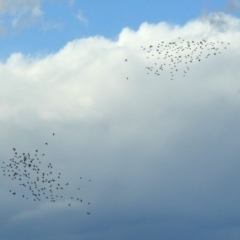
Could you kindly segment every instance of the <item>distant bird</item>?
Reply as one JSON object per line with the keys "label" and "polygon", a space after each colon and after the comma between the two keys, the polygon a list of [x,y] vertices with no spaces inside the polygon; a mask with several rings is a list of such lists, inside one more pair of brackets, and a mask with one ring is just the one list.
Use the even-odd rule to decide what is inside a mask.
{"label": "distant bird", "polygon": [[[153,66],[145,66],[148,70],[147,75],[151,72],[157,76],[160,76],[158,69],[164,70],[168,70],[167,65],[169,68],[180,72],[182,68],[184,72],[184,66],[180,66],[184,62],[181,60],[184,56],[185,58],[184,64],[192,63],[191,64],[195,61],[201,62],[201,60],[204,56],[203,56],[206,50],[212,52],[205,56],[207,58],[211,55],[216,56],[218,53],[221,54],[221,51],[217,51],[220,50],[219,41],[215,42],[209,42],[203,39],[199,41],[186,41],[180,38],[180,42],[174,41],[176,42],[171,42],[163,44],[164,42],[159,43],[155,49],[153,45],[151,45],[147,48],[141,46],[142,50],[147,52],[147,58],[149,62],[152,62]],[[154,52],[155,50],[158,55],[157,59],[163,60],[159,64],[155,61],[156,59]],[[149,61],[152,57],[154,61]],[[173,74],[170,78],[173,80]],[[221,42],[222,46],[225,42]],[[225,45],[224,47],[223,49],[227,49]],[[179,69],[176,65],[180,65]],[[187,71],[189,68],[187,65]],[[181,51],[182,55],[179,54]],[[185,77],[186,74],[182,75]]]}
{"label": "distant bird", "polygon": [[[52,163],[46,163],[45,167],[41,165],[41,157],[36,154],[40,151],[36,148],[33,153],[23,153],[19,155],[16,151],[16,148],[12,148],[14,151],[14,156],[9,161],[9,163],[2,162],[3,176],[9,177],[12,180],[20,182],[21,181],[22,183],[16,185],[20,186],[25,187],[24,194],[19,194],[23,198],[27,200],[29,199],[35,202],[43,200],[42,196],[44,196],[44,200],[51,202],[56,202],[59,197],[63,198],[64,195],[58,195],[59,191],[63,191],[60,193],[64,193],[64,189],[58,179],[62,176],[62,173],[55,173],[54,171],[48,172],[46,167],[53,169]],[[82,202],[84,201],[82,199],[73,197],[65,196],[70,199]],[[17,193],[11,190],[8,191],[14,195]],[[26,189],[29,191],[29,195],[25,194]],[[65,185],[69,185],[68,181]],[[42,157],[46,154],[41,154]],[[71,202],[67,205],[70,206]],[[8,172],[10,174],[4,174]],[[53,137],[55,134],[53,132]],[[47,145],[49,143],[44,143]],[[80,190],[80,187],[77,188]],[[82,179],[82,177],[79,178]]]}

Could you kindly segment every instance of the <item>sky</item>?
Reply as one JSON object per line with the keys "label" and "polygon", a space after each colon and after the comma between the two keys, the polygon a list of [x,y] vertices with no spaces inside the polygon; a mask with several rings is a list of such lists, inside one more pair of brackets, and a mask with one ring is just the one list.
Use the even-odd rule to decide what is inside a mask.
{"label": "sky", "polygon": [[[191,239],[196,240],[238,240],[240,233],[240,160],[239,144],[240,140],[240,77],[239,61],[240,57],[240,4],[237,0],[205,1],[172,1],[114,1],[34,0],[5,1],[0,0],[0,146],[1,171],[0,176],[0,238],[4,240],[96,240],[148,239],[177,240]],[[35,154],[41,159],[40,170],[46,173],[53,170],[53,177],[61,173],[60,183],[64,185],[63,198],[52,202],[42,196],[37,202],[25,186],[18,185],[33,180],[37,174],[31,167],[26,167],[32,178],[27,181],[23,175],[23,163],[19,162],[19,170],[22,175],[21,180],[6,176],[7,166],[13,158],[18,161],[13,148],[22,156],[29,153],[37,161]],[[47,192],[51,187],[46,183]],[[53,168],[49,170],[49,162]]]}

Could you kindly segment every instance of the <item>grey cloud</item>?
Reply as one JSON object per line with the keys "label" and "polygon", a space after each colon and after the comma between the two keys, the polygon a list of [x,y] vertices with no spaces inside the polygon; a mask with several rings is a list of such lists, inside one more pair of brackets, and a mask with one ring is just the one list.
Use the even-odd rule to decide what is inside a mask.
{"label": "grey cloud", "polygon": [[6,0],[1,0],[0,3],[0,13],[9,13],[13,15],[20,14],[18,13],[22,14],[22,13],[30,11],[31,13],[32,14],[37,16],[41,14],[40,5],[41,0],[31,0],[33,1],[25,0],[20,0],[16,1],[12,0],[4,1]]}
{"label": "grey cloud", "polygon": [[240,8],[240,4],[238,0],[229,0],[227,4],[226,9],[227,12],[238,11]]}
{"label": "grey cloud", "polygon": [[202,21],[206,22],[207,26],[209,23],[209,25],[214,31],[219,32],[223,32],[223,33],[229,30],[233,30],[234,28],[239,29],[240,27],[239,22],[227,17],[225,13],[223,12],[213,12],[201,18],[202,20]]}

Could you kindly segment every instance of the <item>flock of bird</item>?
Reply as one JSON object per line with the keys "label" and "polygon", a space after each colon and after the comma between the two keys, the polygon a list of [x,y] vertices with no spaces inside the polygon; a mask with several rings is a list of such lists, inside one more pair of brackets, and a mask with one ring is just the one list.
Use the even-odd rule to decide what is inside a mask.
{"label": "flock of bird", "polygon": [[[152,44],[147,47],[141,46],[142,50],[148,53],[146,57],[151,63],[154,62],[154,65],[146,66],[147,74],[153,73],[157,76],[161,76],[162,72],[166,70],[170,73],[170,79],[173,80],[176,74],[182,70],[182,75],[184,78],[190,69],[190,65],[196,62],[200,62],[204,59],[221,54],[221,48],[226,49],[230,43],[218,42],[211,42],[203,39],[199,41],[187,41],[179,37],[177,41],[166,43],[163,41],[154,47]],[[126,63],[129,59],[125,59]]]}
{"label": "flock of bird", "polygon": [[[14,157],[10,158],[8,163],[3,162],[2,171],[4,176],[11,178],[11,180],[18,182],[23,189],[22,193],[11,190],[9,190],[10,194],[16,196],[18,195],[26,200],[41,201],[45,200],[46,201],[55,202],[58,200],[66,200],[64,193],[69,186],[68,182],[63,183],[61,180],[62,174],[53,172],[53,167],[51,163],[48,163],[47,168],[41,167],[44,161],[40,159],[46,155],[43,153],[40,154],[38,150],[35,150],[34,154],[26,153],[19,154],[15,148],[13,148],[14,153]],[[78,195],[77,197],[67,197],[67,205],[70,207],[73,202],[78,202],[84,204],[85,202],[80,196],[80,187],[77,187]],[[79,177],[79,181],[82,181],[83,177]],[[90,215],[89,210],[86,214]],[[90,205],[90,202],[87,202],[87,205]],[[46,142],[45,145],[49,145]],[[53,137],[55,134],[53,132]],[[90,182],[92,180],[87,180]]]}

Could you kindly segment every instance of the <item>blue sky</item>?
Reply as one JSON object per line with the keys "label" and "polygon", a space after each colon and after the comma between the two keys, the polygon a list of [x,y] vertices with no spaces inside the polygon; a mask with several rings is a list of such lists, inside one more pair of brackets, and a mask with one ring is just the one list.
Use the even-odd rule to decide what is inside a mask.
{"label": "blue sky", "polygon": [[[111,1],[43,1],[0,1],[1,60],[0,65],[0,195],[0,239],[7,240],[91,240],[154,239],[183,240],[187,239],[200,240],[238,240],[240,235],[240,175],[239,147],[240,137],[240,86],[239,82],[240,32],[239,4],[237,0],[225,1],[195,1],[193,6],[192,1],[140,1],[120,1],[116,4]],[[31,155],[33,163],[24,164],[23,153]],[[47,181],[41,183],[39,175]],[[50,196],[57,200],[51,203]],[[60,190],[57,184],[65,188]]]}
{"label": "blue sky", "polygon": [[[100,35],[112,39],[116,39],[122,29],[128,27],[136,31],[143,22],[156,23],[163,21],[173,24],[181,25],[190,20],[213,11],[227,11],[229,3],[224,0],[206,1],[193,1],[188,0],[180,1],[152,1],[154,0],[146,1],[126,1],[116,2],[104,0],[105,1],[73,1],[61,0],[59,1],[34,1],[31,5],[26,1],[21,1],[20,5],[13,7],[15,4],[14,0],[6,10],[2,12],[2,27],[5,29],[1,35],[1,59],[5,59],[13,52],[21,52],[25,54],[34,54],[38,53],[43,54],[49,52],[55,52],[62,48],[67,42],[79,38]],[[34,9],[38,9],[39,13],[34,13]],[[231,11],[232,14],[237,12]]]}

